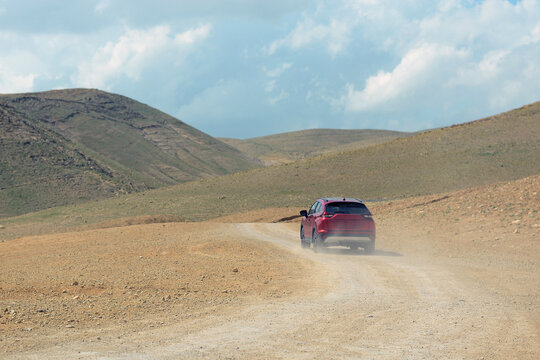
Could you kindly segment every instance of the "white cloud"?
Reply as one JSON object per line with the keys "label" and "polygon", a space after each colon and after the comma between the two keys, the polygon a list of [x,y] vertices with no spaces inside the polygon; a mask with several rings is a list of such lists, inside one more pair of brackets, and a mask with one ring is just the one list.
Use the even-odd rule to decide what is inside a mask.
{"label": "white cloud", "polygon": [[273,78],[281,76],[286,70],[292,67],[292,63],[284,63],[279,66],[273,69],[268,70],[265,66],[263,69],[263,70],[269,77],[273,77]]}
{"label": "white cloud", "polygon": [[144,69],[150,64],[151,60],[160,54],[172,49],[187,51],[186,45],[191,45],[197,41],[204,39],[210,31],[210,26],[206,25],[172,36],[169,26],[162,25],[145,30],[128,29],[115,43],[111,41],[95,51],[91,60],[83,62],[78,66],[78,73],[72,79],[77,86],[103,88],[107,89],[110,85],[110,80],[121,76],[125,76],[133,80],[137,80]]}
{"label": "white cloud", "polygon": [[76,83],[84,87],[105,87],[109,78],[123,74],[133,79],[137,78],[144,65],[144,59],[152,55],[166,44],[170,30],[167,26],[158,26],[147,31],[135,30],[129,30],[116,42],[109,42],[104,46],[97,50],[91,60],[83,63],[78,67],[79,71],[75,80]]}
{"label": "white cloud", "polygon": [[334,56],[343,51],[351,39],[351,32],[355,22],[350,22],[345,19],[330,19],[327,25],[318,24],[312,17],[306,17],[297,24],[295,29],[283,38],[275,41],[265,48],[266,52],[272,56],[279,48],[286,47],[295,50],[302,48],[311,44],[320,42],[325,43],[329,53]]}
{"label": "white cloud", "polygon": [[10,69],[6,69],[0,66],[0,93],[13,93],[28,92],[32,91],[34,87],[35,74],[14,74]]}
{"label": "white cloud", "polygon": [[427,44],[411,50],[404,56],[399,64],[390,72],[381,71],[367,79],[365,87],[361,91],[356,90],[352,84],[347,84],[347,93],[342,97],[340,102],[346,110],[353,111],[365,110],[393,99],[410,90],[421,85],[428,80],[432,72],[437,71],[437,66],[442,59],[459,57],[463,56],[463,52],[458,51],[450,47],[446,47],[433,44]]}
{"label": "white cloud", "polygon": [[94,11],[98,13],[102,13],[109,8],[111,4],[111,0],[99,0],[94,9]]}
{"label": "white cloud", "polygon": [[274,106],[275,105],[279,102],[289,97],[289,93],[283,90],[281,90],[281,92],[276,96],[269,98],[268,101],[270,104]]}
{"label": "white cloud", "polygon": [[[266,93],[271,94],[276,92],[277,82],[278,80],[283,74],[285,72],[292,67],[292,63],[282,63],[282,64],[272,69],[263,68],[264,73],[270,78],[266,83],[264,88]],[[267,98],[268,103],[274,105],[288,97],[289,97],[289,93],[283,89],[279,89],[279,94]]]}
{"label": "white cloud", "polygon": [[494,78],[499,75],[502,69],[504,59],[512,52],[509,50],[502,50],[498,51],[494,51],[487,53],[481,61],[477,63],[474,62],[466,66],[456,69],[457,74],[455,78],[450,79],[447,83],[448,86],[465,85],[479,85],[484,83],[489,80]]}
{"label": "white cloud", "polygon": [[[130,2],[111,0],[92,0],[59,8],[35,2],[36,12],[28,13],[29,0],[0,0],[0,15],[3,29],[0,34],[0,92],[36,91],[75,86],[97,87],[127,95],[206,127],[213,134],[240,132],[245,135],[248,128],[256,134],[283,130],[293,117],[306,126],[312,121],[339,127],[349,120],[347,127],[376,126],[409,130],[441,125],[445,121],[466,120],[518,106],[540,99],[540,0],[520,0],[515,3],[505,0],[365,0],[269,1],[231,0]],[[214,20],[215,26],[185,24],[203,24]]]}
{"label": "white cloud", "polygon": [[276,84],[276,79],[272,79],[268,81],[265,86],[265,91],[268,93],[270,93],[274,91]]}
{"label": "white cloud", "polygon": [[[290,63],[284,63],[279,66],[273,69],[268,70],[266,67],[263,67],[263,71],[265,72],[267,76],[271,78],[266,84],[265,86],[265,90],[268,94],[269,93],[273,92],[276,86],[277,80],[284,72],[292,66],[292,64]],[[271,99],[270,102],[274,104],[280,100],[277,98],[273,98],[274,100]],[[274,99],[278,99],[277,101]]]}
{"label": "white cloud", "polygon": [[189,30],[175,36],[175,42],[179,44],[191,44],[202,39],[206,38],[210,32],[211,28],[211,25],[207,24],[197,28]]}
{"label": "white cloud", "polygon": [[[523,0],[513,4],[506,0],[488,0],[466,4],[452,0],[418,3],[417,11],[411,13],[402,3],[391,6],[383,0],[366,6],[357,1],[353,7],[362,19],[353,32],[354,41],[358,41],[360,32],[376,48],[387,54],[386,59],[396,56],[400,59],[399,64],[393,68],[385,68],[364,78],[364,86],[358,84],[361,79],[352,82],[350,76],[343,95],[330,103],[345,111],[387,113],[399,109],[401,118],[423,109],[436,107],[457,113],[461,102],[476,102],[475,109],[483,108],[492,113],[537,100],[540,93],[540,41],[540,2],[536,0]],[[381,14],[398,20],[395,26],[393,21],[380,22]]]}
{"label": "white cloud", "polygon": [[[34,90],[34,87],[36,78],[41,70],[39,59],[34,56],[31,52],[18,50],[14,50],[12,51],[8,51],[0,57],[0,93],[26,92]],[[5,39],[10,38],[14,40],[13,36],[7,33],[0,33],[0,47]]]}
{"label": "white cloud", "polygon": [[531,32],[522,37],[522,39],[517,43],[520,45],[528,45],[535,44],[540,42],[540,23],[538,23],[532,30]]}

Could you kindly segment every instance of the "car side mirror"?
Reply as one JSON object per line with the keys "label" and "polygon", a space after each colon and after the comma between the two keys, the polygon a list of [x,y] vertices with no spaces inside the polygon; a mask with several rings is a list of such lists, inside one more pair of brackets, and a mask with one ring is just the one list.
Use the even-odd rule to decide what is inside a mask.
{"label": "car side mirror", "polygon": [[301,216],[303,217],[307,217],[307,210],[301,210],[300,213]]}

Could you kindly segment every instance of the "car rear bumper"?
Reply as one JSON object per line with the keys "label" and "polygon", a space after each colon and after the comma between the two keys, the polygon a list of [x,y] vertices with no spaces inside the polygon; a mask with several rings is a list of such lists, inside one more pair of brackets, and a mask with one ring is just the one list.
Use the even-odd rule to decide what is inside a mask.
{"label": "car rear bumper", "polygon": [[348,246],[346,247],[355,246],[362,247],[374,244],[375,240],[375,235],[370,233],[370,234],[341,235],[325,234],[321,237],[323,238],[322,245],[324,246]]}

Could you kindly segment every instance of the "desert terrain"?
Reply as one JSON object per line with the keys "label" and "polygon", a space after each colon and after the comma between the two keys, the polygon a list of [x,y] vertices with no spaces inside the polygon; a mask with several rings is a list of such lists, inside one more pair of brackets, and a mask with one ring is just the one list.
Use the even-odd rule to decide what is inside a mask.
{"label": "desert terrain", "polygon": [[10,239],[0,243],[0,357],[5,359],[48,358],[114,359],[195,358],[269,359],[288,358],[446,359],[538,359],[540,355],[540,175],[445,193],[386,202],[368,203],[377,224],[376,252],[372,255],[335,247],[319,254],[300,247],[297,214],[300,208],[272,208],[249,211],[203,222],[182,222],[168,218],[164,224],[123,220],[98,228],[75,228],[56,233]]}

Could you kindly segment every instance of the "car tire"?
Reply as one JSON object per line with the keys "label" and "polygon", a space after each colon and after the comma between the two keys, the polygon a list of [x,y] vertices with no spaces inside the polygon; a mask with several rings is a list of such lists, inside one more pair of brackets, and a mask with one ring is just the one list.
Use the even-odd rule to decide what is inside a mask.
{"label": "car tire", "polygon": [[301,226],[300,231],[301,247],[304,248],[308,248],[310,247],[310,243],[306,241],[304,233],[304,229],[303,226]]}
{"label": "car tire", "polygon": [[316,231],[313,231],[312,239],[313,249],[314,252],[318,252],[321,250],[322,246],[322,242],[319,233],[318,235]]}
{"label": "car tire", "polygon": [[372,241],[368,245],[364,247],[364,252],[367,254],[372,254],[375,250],[375,243],[376,242]]}

